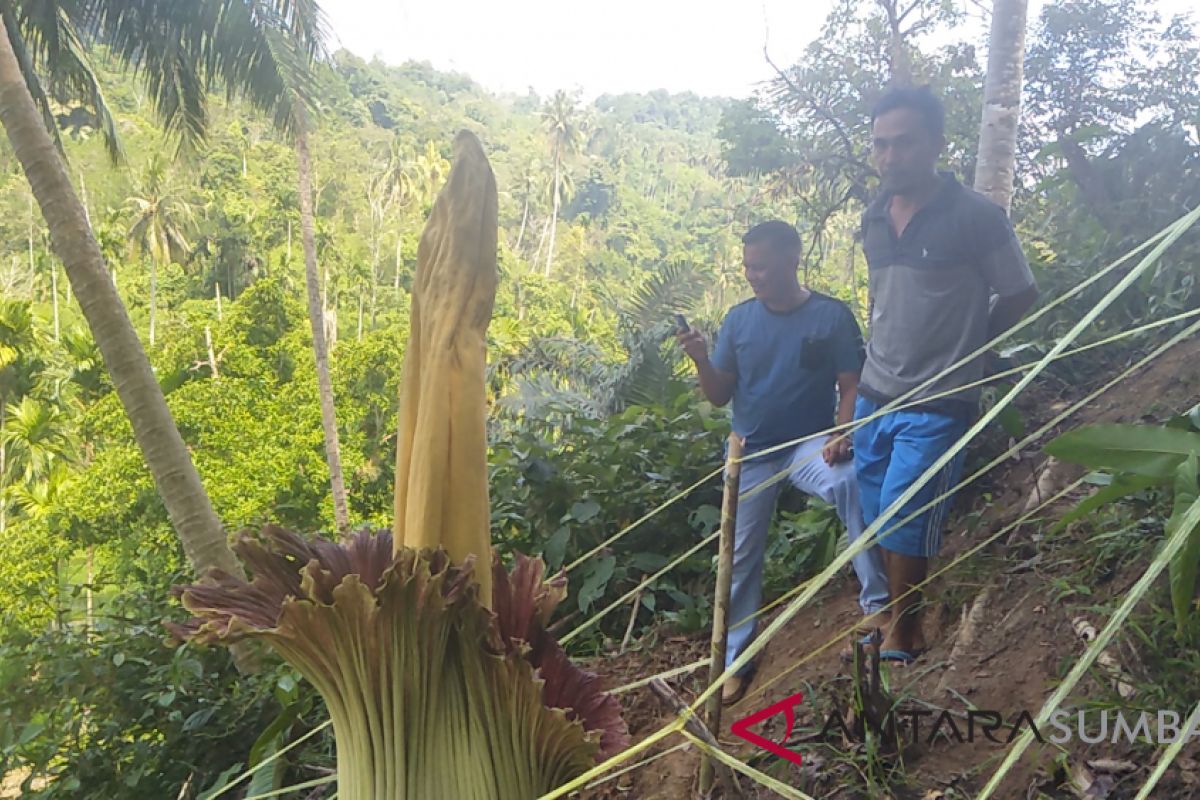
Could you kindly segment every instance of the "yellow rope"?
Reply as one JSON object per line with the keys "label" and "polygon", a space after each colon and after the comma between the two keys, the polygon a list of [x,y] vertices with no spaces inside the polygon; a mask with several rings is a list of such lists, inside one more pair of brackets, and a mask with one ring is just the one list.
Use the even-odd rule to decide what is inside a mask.
{"label": "yellow rope", "polygon": [[673,721],[651,735],[621,752],[616,754],[572,781],[568,782],[537,799],[538,800],[554,800],[584,787],[593,780],[636,755],[652,746],[659,741],[680,730],[684,724],[682,718],[676,717]]}
{"label": "yellow rope", "polygon": [[685,749],[689,746],[689,742],[683,742],[627,767],[610,774],[587,785],[585,789],[591,789],[615,779],[620,776],[629,773],[645,766],[655,761]]}
{"label": "yellow rope", "polygon": [[[693,709],[699,707],[734,674],[748,663],[762,648],[853,556],[865,549],[879,529],[961,450],[1054,359],[1152,264],[1200,215],[1199,207],[1132,252],[1139,252],[1158,239],[1163,240],[1061,339],[1000,402],[982,416],[963,438],[923,475],[854,543],[817,576],[807,590],[784,611],[695,702]],[[632,757],[653,743],[679,729],[679,720],[661,729],[651,736],[586,773],[584,777],[589,780]],[[587,781],[580,778],[544,796],[540,800],[552,800],[581,786]],[[1082,285],[1086,285],[1109,271],[1111,266]],[[1020,323],[1014,330],[1025,326]],[[1077,293],[1080,286],[1071,292]]]}
{"label": "yellow rope", "polygon": [[815,800],[811,796],[751,767],[740,760],[709,744],[688,731],[684,729],[680,732],[698,748],[707,754],[777,793],[793,800]]}
{"label": "yellow rope", "polygon": [[611,690],[607,693],[615,695],[628,692],[645,686],[657,679],[666,680],[680,675],[689,674],[710,665],[711,658],[705,658],[687,665],[662,672],[624,685]]}

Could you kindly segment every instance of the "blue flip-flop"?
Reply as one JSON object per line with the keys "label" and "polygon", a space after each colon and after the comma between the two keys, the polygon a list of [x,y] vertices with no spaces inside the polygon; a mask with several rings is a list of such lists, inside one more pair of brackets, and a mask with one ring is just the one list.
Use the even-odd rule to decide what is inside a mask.
{"label": "blue flip-flop", "polygon": [[924,654],[924,650],[907,651],[895,649],[880,650],[879,657],[881,662],[890,662],[899,665],[905,666],[911,664]]}

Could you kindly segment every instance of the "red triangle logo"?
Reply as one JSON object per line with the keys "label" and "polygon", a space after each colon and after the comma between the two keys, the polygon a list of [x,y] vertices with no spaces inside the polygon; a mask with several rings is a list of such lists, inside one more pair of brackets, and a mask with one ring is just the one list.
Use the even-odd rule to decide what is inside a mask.
{"label": "red triangle logo", "polygon": [[[757,746],[798,765],[802,764],[802,755],[783,746],[791,735],[795,722],[795,708],[803,702],[803,693],[797,693],[732,723],[731,730],[734,734]],[[753,726],[780,713],[785,715],[786,727],[779,743],[774,742],[749,729]]]}

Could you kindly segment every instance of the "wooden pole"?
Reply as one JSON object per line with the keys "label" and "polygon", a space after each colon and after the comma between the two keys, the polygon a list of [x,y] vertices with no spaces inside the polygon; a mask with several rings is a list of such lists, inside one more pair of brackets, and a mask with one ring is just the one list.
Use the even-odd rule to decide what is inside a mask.
{"label": "wooden pole", "polygon": [[[710,653],[709,686],[724,672],[728,629],[728,608],[731,589],[735,534],[743,444],[742,439],[732,432],[729,437],[726,458],[716,588],[713,609],[713,622]],[[706,728],[716,736],[720,736],[721,724],[722,692],[715,692],[706,702],[705,715]],[[701,795],[707,797],[712,789],[714,774],[712,759],[704,758],[701,762],[699,785]]]}

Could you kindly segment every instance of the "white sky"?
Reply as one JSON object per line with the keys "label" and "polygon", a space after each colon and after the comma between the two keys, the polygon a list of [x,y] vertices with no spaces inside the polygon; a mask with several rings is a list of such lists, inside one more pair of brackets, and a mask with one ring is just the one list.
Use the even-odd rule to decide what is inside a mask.
{"label": "white sky", "polygon": [[[588,99],[604,92],[645,91],[662,88],[675,92],[689,90],[704,95],[747,96],[758,83],[774,76],[762,55],[766,19],[770,26],[770,53],[779,66],[793,64],[806,44],[816,37],[834,0],[559,0],[325,0],[323,5],[331,24],[334,42],[364,58],[378,57],[395,65],[411,59],[430,61],[435,67],[463,72],[489,89],[522,93],[530,86],[543,95],[560,88],[581,90]],[[976,41],[982,58],[986,48],[986,29],[977,21],[953,33]],[[1151,0],[1163,15],[1190,10],[1195,0]],[[1045,0],[1030,0],[1029,17],[1032,26]]]}

